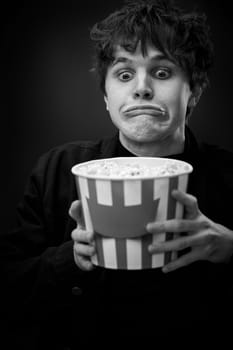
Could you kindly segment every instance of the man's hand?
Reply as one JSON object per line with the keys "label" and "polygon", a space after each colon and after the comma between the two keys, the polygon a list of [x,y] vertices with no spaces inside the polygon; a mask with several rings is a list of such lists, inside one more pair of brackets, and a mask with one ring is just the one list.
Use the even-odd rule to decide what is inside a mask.
{"label": "man's hand", "polygon": [[92,270],[94,266],[91,261],[91,257],[95,254],[94,237],[94,233],[85,230],[85,227],[82,215],[81,206],[81,202],[77,200],[72,203],[69,210],[69,214],[77,223],[77,229],[73,230],[71,236],[74,242],[74,259],[78,267],[83,270],[88,271]]}
{"label": "man's hand", "polygon": [[147,227],[148,232],[153,233],[158,233],[169,232],[180,233],[184,232],[188,235],[184,237],[179,237],[169,241],[153,244],[148,248],[151,253],[157,253],[182,250],[186,248],[190,248],[192,250],[173,261],[163,267],[163,272],[167,272],[172,271],[181,267],[186,266],[193,262],[201,260],[205,260],[216,263],[228,263],[233,253],[233,231],[232,231],[225,227],[212,221],[201,213],[198,207],[197,199],[193,196],[177,190],[174,190],[171,195],[178,201],[184,205],[184,219],[173,219],[162,222],[153,222],[148,224]]}

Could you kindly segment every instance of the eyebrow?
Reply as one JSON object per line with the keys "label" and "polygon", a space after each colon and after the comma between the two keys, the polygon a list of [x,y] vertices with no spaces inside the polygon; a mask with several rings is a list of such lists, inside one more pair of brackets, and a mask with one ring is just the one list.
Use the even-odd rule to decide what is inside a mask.
{"label": "eyebrow", "polygon": [[[120,56],[115,59],[114,60],[112,64],[112,66],[114,66],[119,63],[131,63],[135,62],[131,59],[126,57]],[[172,62],[168,57],[163,54],[161,54],[153,56],[149,59],[151,59],[151,61],[160,61],[164,60]]]}

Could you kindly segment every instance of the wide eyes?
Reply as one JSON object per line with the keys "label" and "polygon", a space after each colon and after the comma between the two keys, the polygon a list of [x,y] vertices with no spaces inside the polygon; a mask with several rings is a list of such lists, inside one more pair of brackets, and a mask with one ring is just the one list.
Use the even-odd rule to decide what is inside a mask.
{"label": "wide eyes", "polygon": [[[168,79],[171,75],[171,70],[166,67],[167,68],[157,68],[150,71],[152,72],[149,73],[152,77],[157,79],[162,80]],[[130,81],[135,76],[136,72],[132,70],[124,69],[125,70],[121,70],[116,73],[117,77],[120,81],[125,82]]]}
{"label": "wide eyes", "polygon": [[118,78],[122,81],[128,81],[133,77],[133,73],[129,71],[121,71],[120,73],[119,71]]}
{"label": "wide eyes", "polygon": [[164,69],[159,69],[155,70],[154,74],[156,78],[161,79],[163,79],[161,80],[169,78],[171,74],[170,70],[163,68]]}

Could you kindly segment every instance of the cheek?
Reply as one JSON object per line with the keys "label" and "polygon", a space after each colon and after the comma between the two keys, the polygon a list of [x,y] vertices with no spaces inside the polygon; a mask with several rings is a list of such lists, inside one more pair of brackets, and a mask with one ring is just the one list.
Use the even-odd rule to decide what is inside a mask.
{"label": "cheek", "polygon": [[119,102],[118,97],[114,95],[109,95],[108,98],[108,109],[109,115],[113,122],[116,122],[119,118],[119,112],[120,106]]}
{"label": "cheek", "polygon": [[187,108],[188,100],[189,102],[190,91],[188,86],[184,85],[180,86],[178,86],[174,89],[166,94],[167,98],[167,106],[172,114],[183,113],[185,113]]}
{"label": "cheek", "polygon": [[116,100],[117,99],[112,98],[111,100],[111,98],[108,100],[109,104],[108,102],[109,113],[112,118],[114,118],[114,116],[116,116],[118,108],[118,104]]}
{"label": "cheek", "polygon": [[117,82],[111,75],[107,76],[106,81],[105,88],[108,101],[109,109],[110,110],[118,108],[124,103],[128,96],[130,92],[130,88],[129,84],[123,84],[118,82]]}
{"label": "cheek", "polygon": [[125,97],[125,93],[122,93],[122,90],[118,88],[119,89],[109,89],[107,96],[108,96],[108,103],[109,111],[116,111],[120,109],[120,108],[124,103]]}

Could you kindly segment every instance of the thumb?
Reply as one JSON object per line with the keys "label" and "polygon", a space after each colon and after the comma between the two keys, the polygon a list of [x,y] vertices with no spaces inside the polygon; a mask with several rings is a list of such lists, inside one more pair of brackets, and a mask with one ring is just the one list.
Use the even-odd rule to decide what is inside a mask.
{"label": "thumb", "polygon": [[80,228],[84,228],[85,227],[84,220],[83,216],[82,209],[81,201],[79,200],[75,200],[75,201],[71,203],[71,205],[69,209],[69,214],[73,220],[74,220],[79,224]]}

